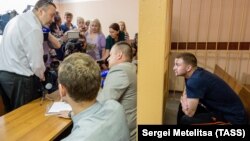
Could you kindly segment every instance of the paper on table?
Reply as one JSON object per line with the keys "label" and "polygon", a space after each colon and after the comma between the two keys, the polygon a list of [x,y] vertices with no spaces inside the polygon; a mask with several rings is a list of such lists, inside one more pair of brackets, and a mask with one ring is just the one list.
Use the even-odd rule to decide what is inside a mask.
{"label": "paper on table", "polygon": [[48,111],[45,115],[52,115],[56,114],[61,111],[71,111],[72,109],[70,105],[64,102],[54,102],[51,107],[50,107]]}

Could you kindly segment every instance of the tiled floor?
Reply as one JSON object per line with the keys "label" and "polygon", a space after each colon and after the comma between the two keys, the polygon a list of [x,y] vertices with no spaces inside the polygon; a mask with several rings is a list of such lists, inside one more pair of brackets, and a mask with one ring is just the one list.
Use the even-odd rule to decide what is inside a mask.
{"label": "tiled floor", "polygon": [[171,92],[170,94],[169,92],[168,100],[166,102],[166,111],[165,120],[165,124],[170,125],[176,125],[176,121],[177,113],[180,101],[179,103],[179,99],[181,95],[181,93],[175,93]]}

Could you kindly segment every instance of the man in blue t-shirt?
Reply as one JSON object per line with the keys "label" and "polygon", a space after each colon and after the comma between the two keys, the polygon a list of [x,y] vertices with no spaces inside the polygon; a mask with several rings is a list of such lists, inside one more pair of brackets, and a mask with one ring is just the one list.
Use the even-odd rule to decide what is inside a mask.
{"label": "man in blue t-shirt", "polygon": [[182,53],[177,55],[175,59],[175,63],[173,69],[176,76],[181,76],[185,77],[185,83],[186,87],[180,99],[181,104],[178,113],[177,124],[226,124],[247,124],[246,112],[240,99],[234,91],[221,79],[215,75],[197,66],[197,59],[193,54],[189,53]]}

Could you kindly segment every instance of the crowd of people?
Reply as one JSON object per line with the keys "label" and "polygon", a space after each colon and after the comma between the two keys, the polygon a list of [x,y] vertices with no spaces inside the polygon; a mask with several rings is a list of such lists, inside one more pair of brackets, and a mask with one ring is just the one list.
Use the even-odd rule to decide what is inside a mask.
{"label": "crowd of people", "polygon": [[[6,114],[7,113],[41,96],[37,91],[38,83],[43,83],[47,79],[45,74],[46,70],[51,69],[53,62],[58,62],[56,79],[61,99],[71,105],[72,111],[65,111],[58,114],[59,117],[70,118],[73,120],[73,128],[71,134],[63,140],[101,140],[105,141],[116,140],[125,141],[129,140],[132,141],[136,140],[137,96],[137,50],[138,34],[135,34],[134,40],[131,40],[124,21],[110,24],[109,29],[109,35],[105,36],[102,30],[101,22],[97,19],[89,20],[85,21],[83,17],[77,17],[77,21],[76,25],[72,23],[73,18],[73,14],[69,12],[64,13],[64,23],[59,12],[56,11],[56,6],[52,1],[44,0],[38,0],[32,11],[28,11],[15,17],[6,25],[0,45],[0,95],[2,96]],[[226,124],[243,124],[247,123],[245,110],[240,100],[231,88],[223,81],[209,72],[197,66],[197,59],[193,54],[187,53],[176,55],[174,69],[176,76],[185,76],[186,87],[180,100],[180,109],[178,115],[178,124],[200,124],[212,122],[222,122]],[[100,89],[101,83],[101,70],[108,70],[102,89]]]}
{"label": "crowd of people", "polygon": [[[41,96],[38,90],[41,85],[48,81],[47,74],[52,68],[56,71],[56,84],[60,94],[61,99],[71,105],[72,111],[63,112],[58,115],[59,117],[72,118],[74,124],[71,134],[63,140],[76,140],[83,137],[87,140],[136,140],[136,96],[136,89],[137,85],[136,74],[136,66],[132,61],[135,55],[134,44],[130,42],[129,36],[125,26],[125,22],[113,23],[109,26],[109,35],[104,35],[102,31],[101,22],[97,19],[89,20],[85,21],[83,17],[77,17],[77,21],[76,25],[72,23],[73,18],[73,14],[69,12],[64,12],[64,21],[60,14],[56,9],[56,5],[52,1],[44,0],[38,0],[32,11],[26,11],[10,20],[5,28],[0,46],[0,59],[1,63],[0,70],[0,95],[2,96],[6,114],[7,113]],[[101,79],[100,75],[102,70],[108,71],[103,88],[100,91]],[[114,83],[113,80],[119,80],[119,83]],[[96,63],[101,61],[101,64]],[[112,130],[112,135],[109,131]]]}

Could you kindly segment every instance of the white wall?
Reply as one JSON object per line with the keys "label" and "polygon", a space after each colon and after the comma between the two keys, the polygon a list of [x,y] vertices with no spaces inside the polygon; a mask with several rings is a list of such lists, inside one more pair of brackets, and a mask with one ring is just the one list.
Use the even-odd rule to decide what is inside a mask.
{"label": "white wall", "polygon": [[76,23],[76,17],[79,16],[83,17],[85,20],[89,20],[97,18],[99,19],[102,25],[102,29],[103,33],[107,36],[109,34],[108,29],[109,25],[115,22],[122,20],[126,22],[127,29],[130,35],[130,38],[134,39],[134,34],[139,31],[138,30],[139,3],[138,0],[58,0],[58,5],[59,5],[58,9],[63,19],[64,13],[64,12],[68,11],[73,13],[74,15],[73,22]]}
{"label": "white wall", "polygon": [[16,10],[19,14],[23,12],[23,11],[27,6],[28,5],[36,5],[34,4],[38,1],[36,0],[7,0],[9,1],[4,0],[0,0],[0,14],[3,14],[8,11],[12,10]]}

